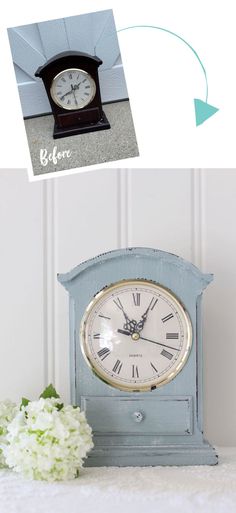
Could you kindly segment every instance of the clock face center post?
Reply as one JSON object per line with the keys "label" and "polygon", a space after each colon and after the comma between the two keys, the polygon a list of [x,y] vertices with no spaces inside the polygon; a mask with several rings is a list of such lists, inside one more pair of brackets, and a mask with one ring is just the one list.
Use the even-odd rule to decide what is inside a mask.
{"label": "clock face center post", "polygon": [[131,340],[138,341],[140,337],[140,334],[137,332],[134,332],[131,337],[133,339]]}

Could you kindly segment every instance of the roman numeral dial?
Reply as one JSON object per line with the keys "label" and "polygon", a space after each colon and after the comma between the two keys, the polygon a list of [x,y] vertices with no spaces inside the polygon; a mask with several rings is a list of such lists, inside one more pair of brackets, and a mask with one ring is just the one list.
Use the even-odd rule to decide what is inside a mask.
{"label": "roman numeral dial", "polygon": [[111,351],[107,348],[105,347],[101,349],[97,352],[97,353],[101,360],[103,361],[106,357],[110,355]]}
{"label": "roman numeral dial", "polygon": [[113,368],[112,369],[113,372],[119,374],[120,374],[120,373],[123,363],[118,359],[115,364]]}
{"label": "roman numeral dial", "polygon": [[162,318],[162,322],[164,323],[170,320],[171,318],[172,320],[174,316],[173,313],[169,313],[169,314]]}
{"label": "roman numeral dial", "polygon": [[133,363],[132,368],[132,378],[139,378],[139,370],[138,365],[134,365]]}
{"label": "roman numeral dial", "polygon": [[63,70],[55,76],[51,84],[50,93],[53,100],[60,108],[67,110],[78,110],[85,107],[92,102],[96,93],[96,85],[94,80],[90,74],[83,70],[75,68]]}
{"label": "roman numeral dial", "polygon": [[155,365],[151,362],[150,361],[150,365],[154,372],[157,373],[158,373],[158,371]]}
{"label": "roman numeral dial", "polygon": [[151,281],[135,279],[137,280],[124,280],[106,287],[93,298],[83,317],[81,325],[81,338],[82,352],[89,366],[88,373],[92,365],[94,372],[104,383],[124,391],[147,391],[166,384],[183,370],[191,349],[192,339],[192,330],[190,318],[179,300],[167,289]]}
{"label": "roman numeral dial", "polygon": [[134,305],[136,306],[140,306],[141,294],[138,292],[134,293],[132,293]]}

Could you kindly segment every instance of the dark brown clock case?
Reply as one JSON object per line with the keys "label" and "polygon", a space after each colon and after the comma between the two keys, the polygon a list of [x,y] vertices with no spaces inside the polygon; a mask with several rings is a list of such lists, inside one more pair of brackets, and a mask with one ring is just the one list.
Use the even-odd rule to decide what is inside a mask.
{"label": "dark brown clock case", "polygon": [[[53,134],[53,138],[58,138],[70,136],[93,131],[108,129],[110,128],[110,124],[102,108],[98,71],[98,67],[102,64],[102,60],[96,56],[92,56],[88,54],[76,51],[68,51],[58,54],[50,59],[42,66],[37,69],[35,76],[42,79],[48,96],[55,122]],[[52,82],[55,76],[62,71],[71,68],[77,68],[85,71],[91,75],[96,85],[96,92],[94,98],[86,107],[75,110],[68,110],[64,109],[55,103],[51,97],[50,90]]]}

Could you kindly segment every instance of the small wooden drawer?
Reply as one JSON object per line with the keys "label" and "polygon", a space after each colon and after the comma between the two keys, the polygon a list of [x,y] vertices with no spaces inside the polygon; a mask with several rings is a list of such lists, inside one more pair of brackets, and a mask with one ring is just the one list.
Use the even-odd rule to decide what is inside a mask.
{"label": "small wooden drawer", "polygon": [[94,397],[82,396],[81,406],[85,413],[88,421],[96,435],[113,434],[115,435],[120,434],[175,435],[192,435],[192,410],[192,396],[162,396],[154,399],[149,397],[145,398],[107,397]]}
{"label": "small wooden drawer", "polygon": [[94,108],[74,112],[59,114],[58,117],[58,125],[61,127],[65,127],[75,125],[79,122],[80,123],[84,123],[86,124],[91,122],[95,122],[101,119],[101,115],[100,111],[98,107],[94,107]]}

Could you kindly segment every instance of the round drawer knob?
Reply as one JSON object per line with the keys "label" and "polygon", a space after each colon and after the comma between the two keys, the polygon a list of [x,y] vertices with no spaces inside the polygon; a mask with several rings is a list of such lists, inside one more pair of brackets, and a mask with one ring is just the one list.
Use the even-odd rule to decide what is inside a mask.
{"label": "round drawer knob", "polygon": [[144,419],[144,414],[142,412],[138,411],[137,411],[133,413],[132,416],[134,420],[134,421],[139,423],[140,422]]}

